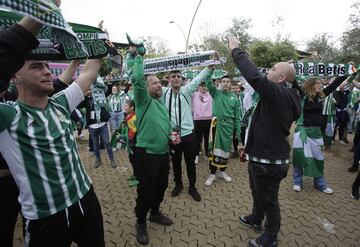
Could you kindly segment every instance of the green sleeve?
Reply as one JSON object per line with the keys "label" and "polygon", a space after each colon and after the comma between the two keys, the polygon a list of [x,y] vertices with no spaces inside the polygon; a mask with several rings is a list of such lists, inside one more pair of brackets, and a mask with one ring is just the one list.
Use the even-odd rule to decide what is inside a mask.
{"label": "green sleeve", "polygon": [[206,86],[210,94],[213,98],[213,100],[218,93],[218,91],[213,83],[211,79],[211,74],[209,75],[205,78]]}
{"label": "green sleeve", "polygon": [[240,139],[240,112],[239,110],[240,104],[239,100],[236,100],[235,111],[235,135],[238,139],[239,141]]}
{"label": "green sleeve", "polygon": [[137,55],[134,61],[134,71],[133,78],[134,80],[133,85],[133,89],[134,99],[136,103],[136,105],[141,106],[145,104],[148,100],[150,100],[149,96],[147,92],[146,82],[144,74],[144,70],[143,57],[139,55]]}
{"label": "green sleeve", "polygon": [[6,129],[7,129],[16,115],[16,112],[15,108],[10,105],[6,104],[0,103],[0,132],[2,132]]}

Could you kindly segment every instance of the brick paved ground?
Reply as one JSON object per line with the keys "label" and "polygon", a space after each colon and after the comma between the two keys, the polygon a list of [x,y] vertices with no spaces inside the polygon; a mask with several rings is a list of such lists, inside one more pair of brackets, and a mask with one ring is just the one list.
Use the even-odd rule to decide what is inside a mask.
{"label": "brick paved ground", "polygon": [[[164,227],[149,222],[148,227],[151,246],[246,246],[249,240],[258,236],[254,231],[240,224],[238,218],[240,214],[250,213],[252,204],[251,195],[248,183],[247,164],[241,163],[237,160],[231,160],[228,171],[234,181],[227,184],[222,180],[218,179],[212,187],[207,187],[203,184],[208,175],[208,168],[206,160],[201,157],[198,169],[198,189],[202,196],[202,201],[198,203],[192,200],[186,189],[176,198],[172,198],[170,194],[174,184],[172,180],[172,172],[170,172],[169,185],[162,207],[162,211],[173,219],[175,224],[169,227]],[[346,172],[352,161],[352,153],[348,152],[349,146],[345,147],[335,143],[331,151],[326,152],[325,176],[329,184],[336,192],[331,196],[317,191],[312,187],[312,179],[305,177],[303,191],[299,193],[292,192],[291,169],[287,178],[282,181],[280,192],[280,198],[282,217],[282,224],[279,236],[279,246],[360,246],[360,201],[353,200],[350,196],[350,188],[356,174]],[[126,155],[122,150],[115,153],[120,167],[116,169],[111,168],[106,154],[102,153],[104,164],[96,170],[91,167],[94,157],[90,157],[85,144],[81,144],[79,148],[87,170],[92,179],[103,210],[106,246],[136,246],[134,226],[135,219],[133,211],[136,194],[136,189],[127,187],[127,178],[131,173],[131,168]],[[319,219],[326,219],[335,225],[333,233],[327,233]],[[15,240],[15,246],[22,246],[21,222],[19,221],[16,231]],[[184,181],[185,188],[188,183],[186,175]]]}

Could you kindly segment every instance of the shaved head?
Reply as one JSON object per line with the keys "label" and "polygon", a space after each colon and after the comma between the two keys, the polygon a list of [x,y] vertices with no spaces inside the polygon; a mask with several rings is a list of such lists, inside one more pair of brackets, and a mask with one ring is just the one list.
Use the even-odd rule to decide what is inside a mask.
{"label": "shaved head", "polygon": [[271,81],[275,83],[290,82],[292,83],[295,79],[296,73],[295,69],[293,65],[286,62],[279,62],[272,67],[267,76],[267,78]]}

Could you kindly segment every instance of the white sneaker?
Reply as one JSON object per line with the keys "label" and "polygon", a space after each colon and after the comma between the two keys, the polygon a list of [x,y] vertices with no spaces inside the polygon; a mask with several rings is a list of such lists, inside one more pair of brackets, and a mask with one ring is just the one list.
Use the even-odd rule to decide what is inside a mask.
{"label": "white sneaker", "polygon": [[197,166],[199,162],[199,158],[198,154],[195,158],[195,163]]}
{"label": "white sneaker", "polygon": [[348,145],[342,140],[340,140],[339,143],[343,145]]}
{"label": "white sneaker", "polygon": [[333,194],[333,190],[329,187],[328,187],[325,189],[321,191],[327,194]]}
{"label": "white sneaker", "polygon": [[301,192],[302,190],[301,186],[297,185],[294,185],[293,188],[294,191],[297,192]]}
{"label": "white sneaker", "polygon": [[210,186],[211,186],[216,179],[216,176],[214,174],[210,174],[210,175],[207,180],[206,179],[205,185]]}
{"label": "white sneaker", "polygon": [[225,171],[221,171],[219,175],[219,177],[221,177],[223,179],[225,180],[223,181],[230,182],[232,181],[232,179]]}

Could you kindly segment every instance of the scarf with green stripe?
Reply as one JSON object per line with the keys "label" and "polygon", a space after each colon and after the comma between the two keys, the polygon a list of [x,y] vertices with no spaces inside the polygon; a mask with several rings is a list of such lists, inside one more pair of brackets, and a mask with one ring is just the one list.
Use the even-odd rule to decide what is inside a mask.
{"label": "scarf with green stripe", "polygon": [[30,16],[45,25],[42,29],[42,34],[47,34],[41,37],[43,40],[46,36],[51,37],[59,43],[65,43],[73,48],[80,58],[84,58],[88,56],[84,46],[77,37],[63,17],[60,9],[56,5],[54,0],[14,0],[10,1],[0,0],[0,9],[6,10],[8,11],[1,11],[1,27],[4,28],[4,24],[7,27],[20,20],[22,16]]}
{"label": "scarf with green stripe", "polygon": [[108,109],[107,99],[106,98],[105,93],[107,90],[107,86],[104,82],[100,76],[98,76],[96,81],[92,84],[91,89],[94,106],[95,113],[95,117],[97,121],[97,123],[100,123],[101,121],[101,108],[104,107],[107,109]]}
{"label": "scarf with green stripe", "polygon": [[[294,64],[296,72],[296,78],[298,81],[302,81],[306,80],[309,76],[345,76],[353,74],[360,69],[360,65],[348,64],[323,63],[317,62],[319,63],[303,62],[299,62]],[[259,73],[264,74],[270,70],[267,68],[263,68],[259,67],[257,69]],[[237,68],[235,71],[235,75],[240,75],[240,72]]]}
{"label": "scarf with green stripe", "polygon": [[302,173],[306,176],[315,177],[323,176],[324,166],[324,155],[323,146],[324,144],[320,127],[303,127],[304,115],[303,113],[306,96],[302,98],[301,104],[302,112],[300,117],[297,121],[297,127],[296,127],[293,139],[293,165],[303,167],[304,173]]}
{"label": "scarf with green stripe", "polygon": [[[16,6],[13,4],[2,4],[9,1],[0,1],[0,8],[5,9],[0,11],[0,29],[4,29],[9,27],[13,24],[19,22],[24,15],[29,15],[44,24],[37,37],[40,43],[38,48],[33,50],[29,58],[36,60],[67,60],[87,58],[100,58],[109,54],[113,55],[112,61],[115,61],[121,68],[122,58],[117,58],[118,53],[114,45],[108,39],[108,34],[98,28],[80,24],[72,23],[66,23],[61,14],[59,9],[52,9],[49,7],[43,15],[41,9],[46,8],[42,5],[47,1],[23,1],[13,1],[18,7],[14,9],[9,8],[9,6]],[[6,11],[11,10],[12,12]]]}

